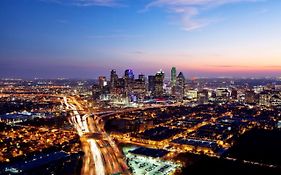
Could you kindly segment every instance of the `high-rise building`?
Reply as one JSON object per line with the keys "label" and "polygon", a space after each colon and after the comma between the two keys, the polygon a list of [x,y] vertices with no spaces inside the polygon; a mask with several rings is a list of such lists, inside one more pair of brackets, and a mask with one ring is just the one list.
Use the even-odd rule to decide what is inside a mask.
{"label": "high-rise building", "polygon": [[176,92],[177,90],[176,94],[179,99],[182,99],[184,95],[185,83],[185,78],[182,72],[180,72],[177,77],[176,84]]}
{"label": "high-rise building", "polygon": [[170,91],[171,95],[176,96],[176,68],[174,67],[172,67],[171,72],[170,87]]}
{"label": "high-rise building", "polygon": [[164,87],[163,89],[164,81],[164,73],[161,69],[160,71],[156,73],[155,78],[155,90],[153,94],[158,97],[163,96],[164,92]]}
{"label": "high-rise building", "polygon": [[110,87],[112,88],[116,87],[117,82],[118,80],[118,76],[116,72],[116,70],[111,70],[110,79]]}
{"label": "high-rise building", "polygon": [[230,97],[230,93],[227,88],[217,88],[216,91],[216,100],[219,102],[224,102],[228,101],[229,97]]}
{"label": "high-rise building", "polygon": [[278,107],[280,108],[281,106],[281,96],[276,94],[275,94],[271,97],[270,102],[271,106]]}
{"label": "high-rise building", "polygon": [[171,87],[176,86],[176,68],[174,67],[172,67],[171,72]]}
{"label": "high-rise building", "polygon": [[139,74],[138,79],[139,79],[145,82],[145,75],[143,74]]}
{"label": "high-rise building", "polygon": [[134,70],[128,69],[124,71],[126,72],[125,73],[124,78],[130,80],[134,80],[134,76],[133,71]]}
{"label": "high-rise building", "polygon": [[107,81],[105,76],[100,76],[99,79],[98,85],[101,93],[100,96],[101,99],[103,99],[107,98],[110,92],[110,88]]}
{"label": "high-rise building", "polygon": [[133,70],[129,69],[125,70],[124,81],[125,79],[125,91],[127,95],[131,95],[130,94],[132,90],[132,88],[134,81],[134,77]]}
{"label": "high-rise building", "polygon": [[245,93],[245,102],[248,103],[255,103],[256,101],[256,95],[254,91],[252,90],[247,90]]}
{"label": "high-rise building", "polygon": [[118,78],[116,86],[119,88],[125,88],[125,79],[123,78]]}
{"label": "high-rise building", "polygon": [[144,98],[146,94],[146,86],[145,79],[144,75],[139,75],[139,78],[137,79],[135,79],[132,90],[133,94],[136,98],[138,100],[144,99]]}
{"label": "high-rise building", "polygon": [[111,88],[111,92],[110,92],[113,98],[116,97],[121,97],[125,96],[125,82],[124,78],[118,78],[116,82],[116,84],[114,88]]}
{"label": "high-rise building", "polygon": [[149,77],[148,75],[148,90],[151,94],[154,93],[155,89],[155,76],[154,75],[150,75]]}
{"label": "high-rise building", "polygon": [[238,94],[237,89],[233,88],[231,91],[231,99],[233,100],[237,100],[237,98]]}
{"label": "high-rise building", "polygon": [[253,89],[256,94],[258,94],[264,91],[265,89],[265,87],[260,85],[261,86],[254,86]]}
{"label": "high-rise building", "polygon": [[270,103],[271,95],[269,91],[264,91],[260,93],[259,96],[259,104],[260,106],[264,106],[269,107],[270,105]]}
{"label": "high-rise building", "polygon": [[99,85],[100,89],[101,89],[107,85],[106,77],[104,76],[99,76]]}
{"label": "high-rise building", "polygon": [[197,100],[198,98],[198,103],[200,104],[204,104],[208,103],[209,100],[208,91],[207,89],[202,89],[204,90],[200,90],[197,95],[198,95]]}
{"label": "high-rise building", "polygon": [[99,100],[100,99],[101,91],[100,86],[96,84],[92,86],[92,95],[94,100]]}
{"label": "high-rise building", "polygon": [[198,90],[190,89],[191,90],[187,90],[185,93],[186,97],[190,100],[196,101],[197,99],[198,94]]}

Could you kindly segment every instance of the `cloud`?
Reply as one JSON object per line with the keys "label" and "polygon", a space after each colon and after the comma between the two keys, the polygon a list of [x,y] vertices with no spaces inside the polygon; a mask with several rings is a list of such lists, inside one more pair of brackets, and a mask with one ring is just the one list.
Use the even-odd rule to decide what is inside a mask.
{"label": "cloud", "polygon": [[207,65],[208,67],[221,68],[246,68],[250,66],[240,65]]}
{"label": "cloud", "polygon": [[121,34],[112,34],[108,35],[92,35],[88,36],[88,38],[101,39],[127,39],[136,38],[140,38],[143,36],[141,35],[137,35]]}
{"label": "cloud", "polygon": [[215,21],[219,21],[219,19],[205,19],[207,18],[198,19],[192,16],[187,15],[183,15],[181,21],[183,27],[182,28],[187,31],[190,31],[202,28],[207,26],[211,24],[217,22]]}
{"label": "cloud", "polygon": [[281,65],[251,65],[253,66],[245,65],[206,65],[206,67],[209,67],[219,69],[229,69],[227,68],[236,69],[246,69],[250,70],[248,69],[264,70],[281,70]]}
{"label": "cloud", "polygon": [[246,2],[252,2],[265,1],[263,0],[155,0],[150,3],[146,5],[145,9],[142,11],[146,11],[152,8],[162,8],[166,9],[169,13],[175,14],[180,17],[180,20],[184,30],[189,31],[190,31],[202,28],[214,23],[215,23],[222,20],[221,19],[217,19],[207,18],[200,17],[201,14],[208,10],[216,8],[223,5],[230,4]]}
{"label": "cloud", "polygon": [[99,6],[110,7],[123,6],[116,0],[40,0],[46,2],[61,4],[64,5],[83,6]]}
{"label": "cloud", "polygon": [[154,1],[148,4],[147,7],[158,6],[164,6],[168,5],[177,6],[216,6],[233,3],[242,2],[256,2],[261,0],[154,0]]}
{"label": "cloud", "polygon": [[266,68],[280,69],[281,71],[281,65],[268,65],[266,66],[262,66]]}

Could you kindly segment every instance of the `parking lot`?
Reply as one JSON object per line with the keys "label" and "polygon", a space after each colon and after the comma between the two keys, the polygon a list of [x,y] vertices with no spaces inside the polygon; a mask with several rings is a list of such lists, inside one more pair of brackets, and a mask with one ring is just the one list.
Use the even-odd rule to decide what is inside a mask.
{"label": "parking lot", "polygon": [[[133,174],[137,175],[141,174],[146,175],[169,175],[174,173],[177,169],[181,167],[180,165],[170,161],[161,160],[161,159],[138,155],[133,154],[128,151],[129,149],[126,149],[124,152],[128,161],[128,164],[131,169]],[[136,148],[132,148],[130,149],[135,149]]]}

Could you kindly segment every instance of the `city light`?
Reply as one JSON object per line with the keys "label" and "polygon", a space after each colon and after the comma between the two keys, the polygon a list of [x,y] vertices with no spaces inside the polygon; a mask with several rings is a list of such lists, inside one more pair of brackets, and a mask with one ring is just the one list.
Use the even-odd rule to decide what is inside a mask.
{"label": "city light", "polygon": [[229,175],[281,175],[281,42],[281,0],[80,0],[0,0],[0,175],[146,175]]}

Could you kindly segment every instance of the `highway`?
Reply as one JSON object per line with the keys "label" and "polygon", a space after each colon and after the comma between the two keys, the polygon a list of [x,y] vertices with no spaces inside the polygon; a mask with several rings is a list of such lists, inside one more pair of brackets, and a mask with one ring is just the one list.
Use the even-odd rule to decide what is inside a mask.
{"label": "highway", "polygon": [[82,144],[82,148],[85,154],[82,167],[81,174],[86,175],[100,175],[123,174],[130,174],[128,167],[122,153],[120,151],[115,143],[111,138],[105,131],[103,127],[104,126],[103,122],[100,118],[96,116],[92,117],[88,109],[81,104],[76,98],[72,97],[63,97],[63,101],[66,106],[66,109],[71,111],[72,115],[70,119],[70,123],[74,126],[78,133],[80,137]]}
{"label": "highway", "polygon": [[100,118],[104,118],[109,116],[113,116],[119,114],[127,113],[137,111],[152,109],[157,108],[168,107],[172,107],[179,106],[181,105],[177,103],[175,104],[168,104],[162,105],[164,104],[156,105],[151,106],[151,105],[141,107],[133,108],[119,109],[116,111],[109,111],[96,113]]}

